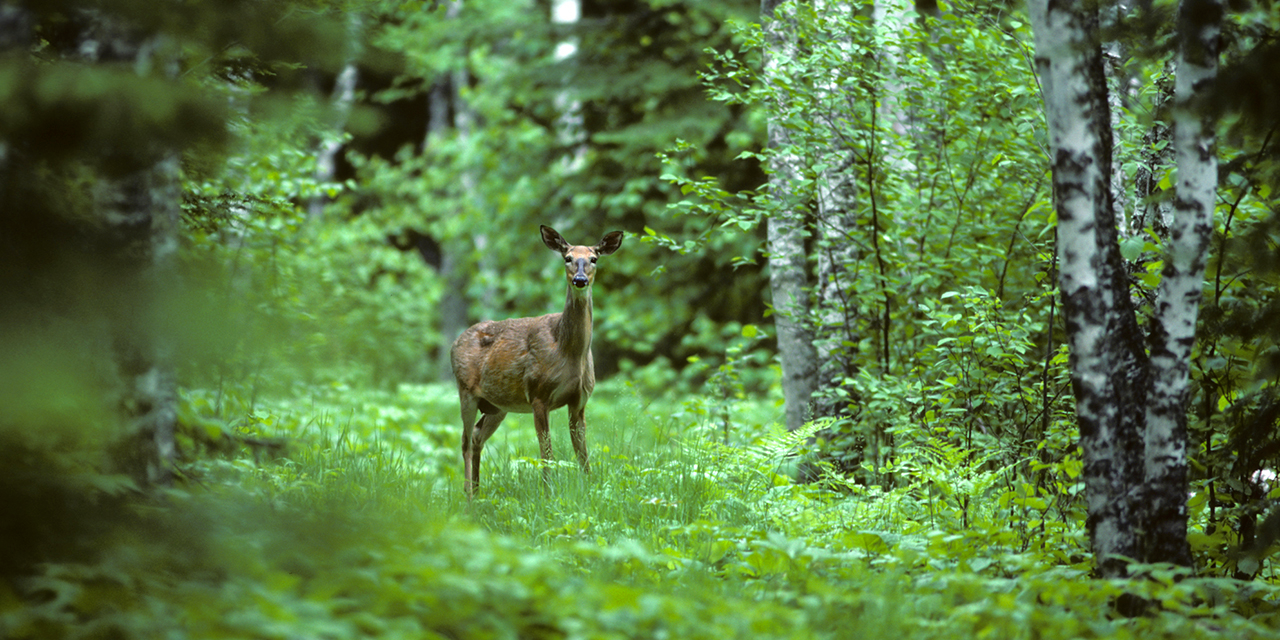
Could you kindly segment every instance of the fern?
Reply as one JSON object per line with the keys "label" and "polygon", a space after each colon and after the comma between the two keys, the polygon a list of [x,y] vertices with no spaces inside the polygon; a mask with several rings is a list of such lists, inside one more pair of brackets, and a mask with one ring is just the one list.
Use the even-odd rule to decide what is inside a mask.
{"label": "fern", "polygon": [[761,465],[771,463],[777,463],[795,454],[797,450],[820,431],[829,427],[836,421],[832,418],[821,418],[807,423],[794,431],[788,431],[775,423],[761,440],[743,449],[743,454],[749,464]]}

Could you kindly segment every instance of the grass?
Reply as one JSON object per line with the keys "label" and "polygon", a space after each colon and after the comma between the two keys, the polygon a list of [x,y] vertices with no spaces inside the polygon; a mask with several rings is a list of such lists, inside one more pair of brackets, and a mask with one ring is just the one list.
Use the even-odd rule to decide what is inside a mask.
{"label": "grass", "polygon": [[[604,388],[588,408],[588,437],[593,473],[582,474],[573,460],[564,409],[552,413],[552,440],[557,455],[548,484],[543,482],[530,416],[512,414],[486,446],[482,466],[481,489],[475,501],[462,500],[456,403],[452,390],[438,385],[405,386],[393,392],[331,387],[269,406],[260,426],[271,435],[291,438],[296,444],[277,465],[261,470],[259,480],[271,490],[273,498],[310,508],[332,505],[397,512],[416,510],[469,519],[487,530],[541,542],[562,539],[660,539],[671,527],[706,519],[738,526],[763,524],[725,484],[758,492],[775,480],[761,469],[741,466],[726,475],[722,458],[730,454],[697,430],[673,430],[670,417],[684,409],[670,404],[641,403],[623,390]],[[742,437],[760,436],[764,431],[757,427]]]}
{"label": "grass", "polygon": [[[272,638],[727,638],[1045,638],[1276,637],[1280,594],[1267,584],[1189,578],[1168,572],[1146,584],[1090,581],[1087,565],[1063,564],[1063,549],[1025,548],[1025,529],[1003,521],[990,496],[969,495],[971,511],[986,518],[966,530],[953,527],[956,500],[909,487],[883,493],[795,485],[778,472],[787,437],[769,429],[772,400],[748,401],[734,408],[730,445],[721,444],[723,422],[709,422],[696,400],[645,398],[624,385],[602,388],[587,410],[593,473],[583,475],[571,460],[563,411],[552,414],[557,463],[549,485],[542,483],[529,416],[511,416],[486,449],[481,493],[472,502],[463,498],[452,392],[441,386],[405,386],[391,392],[333,385],[260,404],[228,430],[289,439],[290,445],[273,459],[256,461],[247,455],[207,458],[191,470],[198,483],[174,494],[166,506],[139,506],[143,526],[123,524],[102,540],[95,560],[47,565],[38,579],[0,592],[0,635],[12,638],[77,637]],[[1159,604],[1146,618],[1114,616],[1111,601],[1135,589]],[[191,392],[186,399],[188,417],[213,411],[212,393]],[[940,457],[925,472],[937,479],[955,471]],[[1076,544],[1068,536],[1055,539],[1060,548]]]}

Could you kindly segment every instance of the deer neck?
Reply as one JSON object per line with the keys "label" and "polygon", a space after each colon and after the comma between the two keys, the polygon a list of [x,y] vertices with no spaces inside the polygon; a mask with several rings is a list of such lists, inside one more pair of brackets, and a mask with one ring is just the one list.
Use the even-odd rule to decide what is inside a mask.
{"label": "deer neck", "polygon": [[589,350],[592,338],[592,300],[590,287],[579,289],[569,285],[564,309],[555,333],[561,351],[571,357],[584,357]]}

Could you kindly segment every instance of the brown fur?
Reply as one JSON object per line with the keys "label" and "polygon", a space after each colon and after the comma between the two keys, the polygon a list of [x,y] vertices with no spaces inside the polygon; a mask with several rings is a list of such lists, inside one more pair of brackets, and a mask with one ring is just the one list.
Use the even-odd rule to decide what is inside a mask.
{"label": "brown fur", "polygon": [[[552,456],[547,413],[568,405],[571,441],[581,468],[589,473],[589,463],[585,443],[585,406],[596,384],[591,353],[592,325],[591,287],[594,279],[596,258],[614,253],[621,245],[622,232],[610,232],[594,247],[569,245],[555,230],[541,225],[543,243],[564,257],[568,289],[564,311],[536,317],[481,322],[464,331],[452,345],[452,368],[458,384],[463,427],[462,450],[466,493],[471,497],[478,487],[481,450],[508,413],[533,413],[542,460],[549,462]],[[476,411],[482,414],[477,424]]]}

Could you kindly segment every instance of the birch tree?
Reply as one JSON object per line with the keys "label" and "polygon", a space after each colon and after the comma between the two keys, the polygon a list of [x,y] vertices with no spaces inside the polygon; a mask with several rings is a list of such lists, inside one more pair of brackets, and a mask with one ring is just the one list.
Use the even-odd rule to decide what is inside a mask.
{"label": "birch tree", "polygon": [[[813,332],[808,323],[810,308],[804,221],[805,206],[800,196],[791,192],[799,179],[798,171],[799,159],[791,149],[791,138],[784,122],[788,116],[783,104],[775,104],[768,123],[768,147],[772,152],[769,164],[769,193],[779,208],[768,218],[767,227],[770,282],[782,375],[787,428],[792,431],[802,426],[808,416],[810,403],[817,379],[817,357]],[[777,11],[782,0],[761,0],[761,15],[767,41],[764,66],[766,78],[796,58],[794,35],[787,28],[788,22]]]}
{"label": "birch tree", "polygon": [[1216,76],[1223,5],[1221,0],[1182,0],[1179,10],[1178,29],[1180,45],[1175,88],[1174,143],[1178,175],[1170,232],[1152,321],[1151,352],[1152,382],[1146,410],[1144,473],[1148,519],[1144,528],[1146,559],[1190,565],[1190,552],[1186,542],[1187,444],[1187,406],[1190,360],[1212,234],[1218,172],[1213,123],[1195,109],[1196,96],[1205,94]]}
{"label": "birch tree", "polygon": [[1216,170],[1211,129],[1191,108],[1193,97],[1212,80],[1217,54],[1217,26],[1223,10],[1217,0],[1184,0],[1179,25],[1181,38],[1175,142],[1180,177],[1171,233],[1165,244],[1162,277],[1148,335],[1139,328],[1119,247],[1117,221],[1111,188],[1113,135],[1099,37],[1097,3],[1030,0],[1029,6],[1036,37],[1036,65],[1043,90],[1052,168],[1058,239],[1059,287],[1063,301],[1087,498],[1087,529],[1101,575],[1124,576],[1128,560],[1192,564],[1186,537],[1186,422],[1187,374],[1212,223]]}
{"label": "birch tree", "polygon": [[[556,105],[560,115],[557,125],[560,141],[567,153],[563,166],[567,172],[573,173],[581,170],[585,160],[587,148],[582,103],[574,98],[568,86],[556,95]],[[582,9],[581,0],[553,0],[551,10],[551,23],[569,32],[576,28],[581,19]],[[575,64],[578,53],[578,38],[568,32],[563,39],[556,43],[554,56],[557,62],[571,65]]]}
{"label": "birch tree", "polygon": [[[814,414],[823,418],[846,414],[850,400],[845,382],[856,375],[856,323],[852,316],[857,312],[855,281],[860,260],[859,245],[853,241],[857,232],[859,196],[857,152],[851,140],[850,123],[845,111],[855,99],[842,88],[840,69],[830,69],[813,90],[819,101],[819,116],[836,135],[830,136],[825,148],[826,162],[820,162],[816,188],[816,259],[815,312],[817,324],[815,346],[817,362],[816,389],[821,391],[814,399]],[[839,21],[854,14],[855,8],[847,3],[818,0],[815,7],[820,19]],[[836,37],[840,46],[851,55],[854,48],[851,35],[846,33]]]}
{"label": "birch tree", "polygon": [[[342,69],[336,77],[330,100],[333,118],[332,129],[325,134],[317,154],[316,183],[322,187],[333,182],[337,172],[337,159],[346,142],[346,127],[355,102],[359,73],[357,62],[362,49],[363,21],[359,12],[348,13],[347,36],[347,57]],[[322,215],[327,199],[323,193],[316,193],[307,204],[308,217],[314,220]]]}

